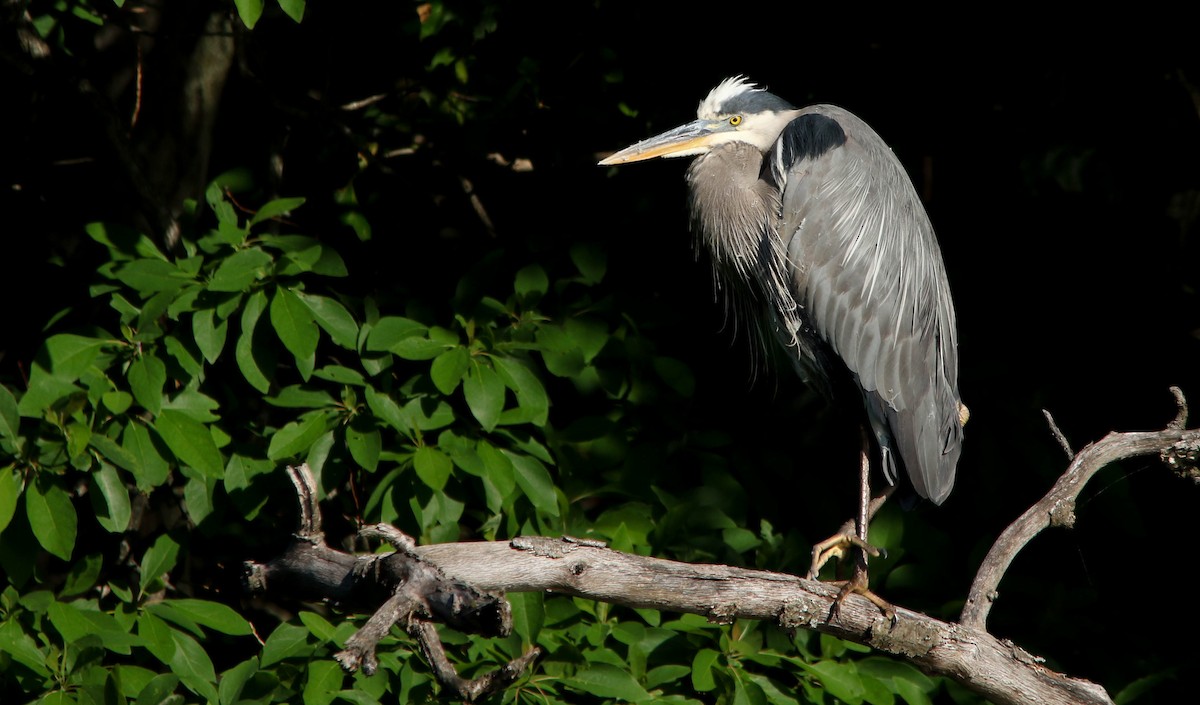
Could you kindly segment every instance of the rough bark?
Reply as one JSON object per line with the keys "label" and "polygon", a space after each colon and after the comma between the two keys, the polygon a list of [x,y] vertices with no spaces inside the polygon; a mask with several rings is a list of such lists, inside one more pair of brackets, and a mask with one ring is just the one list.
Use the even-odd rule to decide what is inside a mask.
{"label": "rough bark", "polygon": [[[266,565],[247,564],[248,585],[253,589],[282,590],[295,597],[326,599],[344,608],[375,612],[338,658],[346,669],[373,667],[374,645],[393,623],[400,623],[416,641],[442,683],[468,702],[512,684],[537,656],[537,649],[493,672],[469,682],[461,679],[447,659],[429,622],[441,620],[477,634],[506,633],[511,623],[504,592],[547,591],[627,606],[703,615],[717,624],[746,618],[774,623],[785,629],[813,629],[905,658],[931,674],[947,676],[999,705],[1112,704],[1102,686],[1047,669],[1042,658],[986,631],[986,618],[998,584],[1017,552],[1044,528],[1074,523],[1073,504],[1084,484],[1102,467],[1120,459],[1157,453],[1173,471],[1194,481],[1199,478],[1200,430],[1186,430],[1186,405],[1180,392],[1173,388],[1180,409],[1177,417],[1163,432],[1115,433],[1073,455],[1066,472],[1045,497],[1003,532],[981,566],[959,623],[943,621],[897,606],[892,620],[867,598],[851,593],[838,605],[839,587],[792,575],[720,565],[692,564],[622,553],[596,542],[569,538],[519,537],[510,541],[444,544],[418,547],[394,528],[378,525],[365,531],[388,540],[398,550],[384,556],[357,557],[324,546],[313,482],[306,466],[289,468],[301,499],[301,527],[288,551]],[[1070,447],[1051,422],[1052,430],[1071,456]]]}

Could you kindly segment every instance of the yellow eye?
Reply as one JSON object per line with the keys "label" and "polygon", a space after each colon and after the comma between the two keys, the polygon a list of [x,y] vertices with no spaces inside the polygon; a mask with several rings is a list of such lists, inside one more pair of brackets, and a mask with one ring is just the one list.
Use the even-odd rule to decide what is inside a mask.
{"label": "yellow eye", "polygon": [[731,126],[736,127],[741,124],[742,120],[742,116],[738,115],[734,115],[729,118],[729,123]]}

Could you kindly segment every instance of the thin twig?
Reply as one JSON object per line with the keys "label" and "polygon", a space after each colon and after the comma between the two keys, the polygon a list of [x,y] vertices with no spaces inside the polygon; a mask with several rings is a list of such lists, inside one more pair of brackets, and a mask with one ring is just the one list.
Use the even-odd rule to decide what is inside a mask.
{"label": "thin twig", "polygon": [[1043,413],[1049,425],[1052,434],[1059,444],[1064,450],[1068,459],[1073,458],[1075,454],[1069,442],[1063,433],[1057,425],[1051,413],[1047,410],[1043,409]]}
{"label": "thin twig", "polygon": [[[1000,581],[1017,554],[1041,531],[1051,526],[1073,526],[1075,501],[1085,485],[1099,470],[1116,461],[1133,457],[1166,453],[1183,445],[1191,447],[1200,442],[1200,430],[1185,430],[1169,427],[1163,431],[1111,433],[1101,440],[1088,445],[1073,457],[1067,469],[1045,496],[1002,532],[983,561],[972,585],[959,621],[962,625],[980,630],[986,630],[986,621],[992,605],[997,598]],[[1177,401],[1182,399],[1182,394],[1174,390]]]}

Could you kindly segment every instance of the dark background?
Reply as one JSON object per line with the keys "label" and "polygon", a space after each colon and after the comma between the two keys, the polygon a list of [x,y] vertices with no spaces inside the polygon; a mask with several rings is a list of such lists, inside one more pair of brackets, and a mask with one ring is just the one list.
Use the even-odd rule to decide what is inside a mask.
{"label": "dark background", "polygon": [[[608,248],[609,285],[635,307],[658,349],[691,365],[698,383],[685,423],[734,438],[753,517],[818,539],[853,511],[855,429],[826,412],[785,371],[754,374],[746,337],[733,334],[703,258],[692,255],[681,160],[640,164],[613,171],[594,166],[599,156],[692,118],[697,104],[723,77],[742,74],[795,104],[829,101],[858,113],[890,142],[922,193],[941,242],[958,311],[962,394],[972,411],[958,485],[946,504],[903,514],[909,569],[876,584],[897,603],[954,618],[979,559],[997,534],[1049,488],[1067,464],[1041,413],[1048,409],[1076,450],[1114,430],[1161,429],[1176,413],[1169,385],[1200,399],[1197,217],[1200,209],[1200,57],[1193,44],[1162,30],[1123,26],[1101,31],[942,17],[945,30],[916,33],[864,10],[773,12],[740,4],[716,9],[606,1],[551,6],[463,3],[438,37],[420,40],[414,6],[404,3],[313,3],[301,25],[270,11],[253,33],[239,32],[239,58],[223,92],[209,175],[242,166],[264,171],[273,154],[285,163],[279,195],[309,195],[307,228],[351,241],[330,194],[352,177],[375,234],[349,264],[365,287],[395,277],[395,296],[449,297],[458,278],[495,249],[525,258],[561,259],[572,242],[601,242]],[[1050,660],[1052,667],[1116,690],[1149,673],[1179,678],[1153,692],[1161,698],[1197,675],[1190,582],[1198,488],[1147,457],[1105,469],[1079,498],[1077,527],[1040,535],[1011,567],[989,625],[994,633]],[[41,338],[41,326],[62,307],[87,310],[90,248],[81,225],[94,220],[137,222],[139,208],[93,103],[80,97],[81,77],[127,112],[131,40],[81,45],[50,63],[31,64],[6,37],[2,79],[6,137],[0,147],[5,251],[0,280],[4,314],[0,377],[17,380]],[[149,55],[144,115],[130,142],[169,132],[169,89],[177,61],[199,32],[194,16],[180,10]],[[447,68],[429,68],[438,40],[455,46],[470,75],[464,84]],[[337,107],[378,93],[391,121],[362,119]],[[461,91],[471,108],[460,120],[448,119],[422,91],[439,97]],[[495,229],[484,228],[463,193],[460,178],[469,178]],[[424,147],[409,157],[381,158],[417,133]],[[513,172],[489,156],[529,159],[533,170]]]}

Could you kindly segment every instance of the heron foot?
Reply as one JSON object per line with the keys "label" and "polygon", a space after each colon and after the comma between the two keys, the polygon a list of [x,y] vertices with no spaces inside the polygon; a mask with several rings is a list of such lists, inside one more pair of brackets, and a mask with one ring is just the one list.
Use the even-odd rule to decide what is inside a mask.
{"label": "heron foot", "polygon": [[857,548],[872,557],[886,556],[886,551],[869,544],[857,535],[854,530],[854,521],[846,523],[837,533],[813,546],[810,569],[806,577],[811,580],[817,580],[822,569],[828,561],[834,558],[842,559],[847,557],[852,549]]}
{"label": "heron foot", "polygon": [[870,590],[868,586],[868,575],[865,566],[859,565],[850,580],[833,582],[842,586],[830,607],[830,611],[827,622],[839,618],[842,604],[851,593],[861,595],[878,607],[890,624],[895,625],[897,621],[896,611],[894,606]]}

